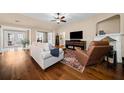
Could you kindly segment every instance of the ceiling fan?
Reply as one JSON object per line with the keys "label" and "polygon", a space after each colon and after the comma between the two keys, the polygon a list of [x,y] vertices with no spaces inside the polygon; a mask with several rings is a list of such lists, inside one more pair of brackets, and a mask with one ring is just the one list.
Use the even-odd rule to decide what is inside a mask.
{"label": "ceiling fan", "polygon": [[56,21],[58,25],[59,24],[61,23],[59,22],[66,22],[66,20],[64,20],[65,16],[61,16],[60,13],[56,13],[57,15],[58,16],[53,18],[55,19],[50,21]]}

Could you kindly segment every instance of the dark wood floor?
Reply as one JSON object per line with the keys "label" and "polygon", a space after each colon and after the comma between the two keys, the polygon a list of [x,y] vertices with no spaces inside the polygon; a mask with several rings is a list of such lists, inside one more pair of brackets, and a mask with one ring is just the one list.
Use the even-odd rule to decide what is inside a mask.
{"label": "dark wood floor", "polygon": [[0,80],[64,80],[80,80],[78,79],[85,80],[109,80],[113,79],[117,80],[120,79],[124,79],[124,67],[120,64],[116,65],[118,66],[113,68],[107,66],[107,64],[106,63],[98,64],[100,65],[90,66],[86,67],[83,73],[81,73],[61,63],[58,63],[50,67],[44,71],[40,68],[36,62],[30,57],[29,52],[22,51],[18,51],[16,52],[7,52],[3,54],[0,54]]}

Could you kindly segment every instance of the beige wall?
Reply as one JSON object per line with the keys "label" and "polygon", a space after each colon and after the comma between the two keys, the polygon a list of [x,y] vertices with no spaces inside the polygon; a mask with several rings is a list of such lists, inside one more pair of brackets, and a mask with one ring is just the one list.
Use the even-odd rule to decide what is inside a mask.
{"label": "beige wall", "polygon": [[1,27],[0,29],[0,49],[1,47]]}
{"label": "beige wall", "polygon": [[[83,40],[86,40],[88,44],[91,40],[93,40],[95,33],[95,27],[94,29],[95,24],[91,24],[92,22],[92,20],[88,20],[86,21],[80,22],[71,24],[67,24],[69,25],[63,27],[58,30],[61,32],[65,32],[66,33],[65,37],[66,39],[70,39],[70,37],[69,33],[73,31],[77,31],[82,30],[83,32]],[[82,24],[83,24],[83,25],[82,26]]]}
{"label": "beige wall", "polygon": [[98,23],[97,24],[97,33],[99,33],[99,31],[103,31],[107,34],[116,33],[120,33],[120,16],[116,15],[118,16],[114,16],[105,20]]}
{"label": "beige wall", "polygon": [[[121,33],[123,33],[124,35],[124,13],[120,14],[120,20],[121,18],[120,23],[120,29]],[[124,42],[122,42],[122,54],[124,58]],[[124,41],[124,37],[123,36],[122,41]]]}
{"label": "beige wall", "polygon": [[[97,14],[97,15],[81,21],[80,22],[70,23],[72,24],[67,24],[67,25],[62,27],[57,30],[60,32],[65,32],[66,34],[65,38],[68,39],[69,39],[69,34],[71,31],[75,31],[82,30],[84,32],[84,36],[83,40],[86,40],[87,42],[87,47],[92,40],[93,40],[96,35],[97,30],[96,25],[97,23],[109,18],[116,15],[120,15],[120,33],[124,33],[124,14],[120,14],[106,13],[99,13],[101,14]],[[124,43],[121,44],[123,44],[122,47],[123,51],[122,52],[123,57],[124,55],[124,50],[123,46],[124,48]]]}

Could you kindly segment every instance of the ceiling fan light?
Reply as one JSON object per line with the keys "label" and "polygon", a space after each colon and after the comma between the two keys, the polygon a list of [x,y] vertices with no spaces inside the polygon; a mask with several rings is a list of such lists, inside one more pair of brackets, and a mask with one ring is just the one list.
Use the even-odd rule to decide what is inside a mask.
{"label": "ceiling fan light", "polygon": [[60,22],[59,18],[58,20],[56,20],[57,23],[61,23]]}

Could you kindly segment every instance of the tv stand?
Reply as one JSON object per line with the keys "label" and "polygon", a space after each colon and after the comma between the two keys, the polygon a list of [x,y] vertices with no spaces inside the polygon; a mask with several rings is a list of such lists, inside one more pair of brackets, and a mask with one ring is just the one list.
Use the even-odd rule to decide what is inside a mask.
{"label": "tv stand", "polygon": [[76,49],[75,48],[75,47],[79,47],[83,50],[87,49],[86,48],[86,41],[74,40],[66,40],[66,48]]}

